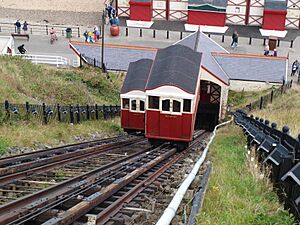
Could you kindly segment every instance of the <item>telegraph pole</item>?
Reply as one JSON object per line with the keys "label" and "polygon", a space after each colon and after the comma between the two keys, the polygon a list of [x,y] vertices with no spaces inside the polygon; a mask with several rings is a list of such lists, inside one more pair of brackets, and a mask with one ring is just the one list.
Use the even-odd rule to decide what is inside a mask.
{"label": "telegraph pole", "polygon": [[102,19],[102,41],[101,56],[101,64],[102,72],[107,72],[105,71],[104,58],[104,37],[105,21],[105,10],[103,10]]}

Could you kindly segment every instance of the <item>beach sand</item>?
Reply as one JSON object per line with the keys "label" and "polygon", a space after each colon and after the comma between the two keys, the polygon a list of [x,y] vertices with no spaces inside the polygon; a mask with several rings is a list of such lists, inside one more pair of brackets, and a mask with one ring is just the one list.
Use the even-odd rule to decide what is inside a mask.
{"label": "beach sand", "polygon": [[25,20],[30,23],[40,23],[45,24],[45,23],[61,25],[91,26],[100,24],[101,17],[106,1],[107,0],[91,0],[87,1],[79,0],[13,0],[0,0],[0,22],[15,22],[15,20],[19,19],[23,22]]}
{"label": "beach sand", "polygon": [[104,6],[105,0],[90,0],[86,1],[82,0],[0,0],[0,7],[5,8],[11,9],[34,10],[43,10],[50,11],[48,10],[58,11],[62,11],[83,12],[100,12],[102,11]]}

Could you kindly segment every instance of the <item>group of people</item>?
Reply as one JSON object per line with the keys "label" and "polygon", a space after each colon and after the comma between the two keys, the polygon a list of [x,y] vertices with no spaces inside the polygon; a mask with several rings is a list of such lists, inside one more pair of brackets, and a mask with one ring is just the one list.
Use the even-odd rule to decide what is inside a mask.
{"label": "group of people", "polygon": [[119,20],[117,16],[116,15],[116,9],[112,7],[112,5],[110,4],[108,5],[106,5],[107,16],[109,20],[109,22],[111,26],[115,25],[118,26],[119,24]]}
{"label": "group of people", "polygon": [[20,20],[17,20],[15,24],[16,30],[19,35],[21,32],[21,27],[23,30],[25,34],[28,30],[28,25],[27,21],[24,21],[23,26],[23,28],[21,23]]}
{"label": "group of people", "polygon": [[277,49],[275,49],[277,48],[273,49],[273,54],[270,53],[270,51],[269,44],[267,43],[264,50],[264,56],[273,56],[277,57]]}
{"label": "group of people", "polygon": [[95,25],[93,33],[92,31],[88,31],[86,30],[83,35],[84,35],[85,39],[85,42],[88,42],[93,43],[99,40],[100,38],[101,33],[98,27],[96,26]]}

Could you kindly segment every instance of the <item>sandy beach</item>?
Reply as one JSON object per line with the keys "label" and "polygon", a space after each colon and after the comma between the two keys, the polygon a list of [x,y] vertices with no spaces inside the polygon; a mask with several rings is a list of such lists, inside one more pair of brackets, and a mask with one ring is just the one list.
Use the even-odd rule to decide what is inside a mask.
{"label": "sandy beach", "polygon": [[101,17],[104,6],[107,0],[91,0],[87,1],[77,0],[0,0],[0,22],[15,22],[15,20],[19,19],[23,22],[25,20],[30,23],[45,23],[61,25],[91,26],[100,24]]}
{"label": "sandy beach", "polygon": [[80,0],[0,0],[0,7],[5,8],[11,9],[32,10],[43,10],[50,11],[48,10],[57,11],[63,11],[84,12],[100,12],[102,11],[104,6],[105,0],[90,0],[86,1]]}

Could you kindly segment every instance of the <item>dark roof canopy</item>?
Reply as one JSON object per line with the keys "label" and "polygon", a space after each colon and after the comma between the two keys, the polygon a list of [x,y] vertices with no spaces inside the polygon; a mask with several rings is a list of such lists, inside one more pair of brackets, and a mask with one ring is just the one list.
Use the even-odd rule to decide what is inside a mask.
{"label": "dark roof canopy", "polygon": [[265,0],[264,9],[267,10],[274,10],[283,11],[287,11],[287,1],[285,0]]}
{"label": "dark roof canopy", "polygon": [[145,91],[145,87],[150,71],[153,61],[154,60],[148,59],[142,59],[135,62],[131,62],[129,65],[128,71],[124,82],[121,91],[122,94],[126,93],[133,90],[138,90]]}
{"label": "dark roof canopy", "polygon": [[208,4],[213,6],[220,7],[227,7],[227,0],[188,0],[188,2],[189,4],[200,5]]}
{"label": "dark roof canopy", "polygon": [[158,50],[150,73],[146,89],[153,89],[165,85],[169,85],[178,87],[190,93],[195,93],[196,89],[196,85],[199,78],[199,74],[201,63],[202,53],[194,51],[188,47],[181,45],[173,45],[167,48]]}

